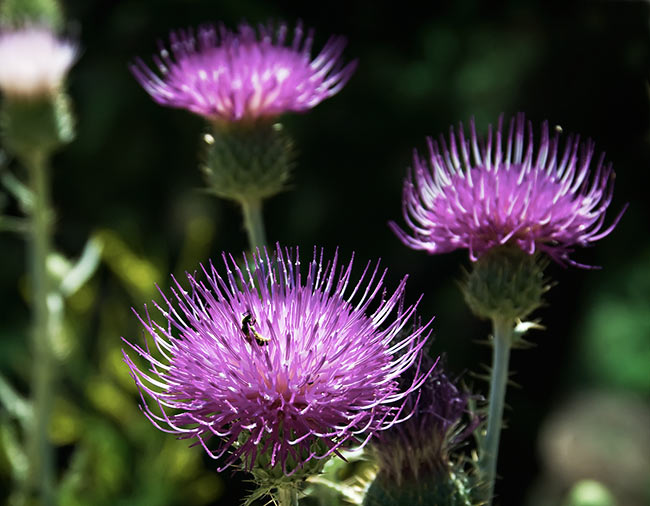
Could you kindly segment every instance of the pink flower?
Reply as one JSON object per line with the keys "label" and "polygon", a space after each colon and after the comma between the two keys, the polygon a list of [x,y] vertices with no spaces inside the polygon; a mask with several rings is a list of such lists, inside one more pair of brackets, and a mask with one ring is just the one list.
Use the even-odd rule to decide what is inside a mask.
{"label": "pink flower", "polygon": [[154,59],[159,73],[151,70],[140,58],[130,67],[138,81],[158,104],[186,109],[210,119],[233,121],[277,116],[289,111],[306,111],[335,94],[347,83],[356,66],[356,62],[342,64],[341,55],[346,42],[343,37],[331,37],[316,58],[311,59],[312,30],[304,38],[302,24],[296,25],[292,43],[286,46],[287,26],[283,22],[274,34],[271,26],[260,26],[257,32],[249,24],[240,24],[238,32],[231,32],[222,25],[199,28],[196,37],[190,30],[171,33],[171,53],[164,47]]}
{"label": "pink flower", "polygon": [[403,215],[410,233],[391,221],[390,226],[405,245],[432,253],[443,253],[466,247],[473,261],[490,249],[507,243],[515,245],[531,255],[537,250],[544,251],[559,263],[587,267],[569,259],[575,245],[586,246],[606,236],[614,229],[627,205],[608,227],[603,228],[606,211],[612,199],[615,174],[602,156],[593,165],[594,145],[590,140],[581,144],[578,137],[569,136],[561,152],[558,131],[551,139],[547,123],[543,123],[540,141],[536,153],[530,121],[527,130],[524,114],[511,119],[505,144],[503,137],[503,117],[499,121],[495,136],[489,128],[486,142],[478,139],[473,120],[470,124],[470,138],[466,139],[462,123],[458,130],[458,139],[452,126],[448,145],[441,135],[440,144],[428,138],[429,156],[428,162],[414,152],[414,164],[405,181],[403,195]]}
{"label": "pink flower", "polygon": [[[278,246],[274,256],[256,254],[253,264],[242,272],[233,258],[223,256],[225,277],[211,263],[202,281],[188,274],[189,288],[184,290],[177,282],[163,305],[153,303],[160,315],[155,320],[146,308],[141,320],[154,346],[126,343],[146,362],[148,369],[141,368],[127,352],[123,356],[142,395],[144,414],[161,430],[198,441],[213,458],[226,456],[224,468],[241,458],[250,468],[259,454],[270,454],[271,467],[279,466],[288,475],[312,459],[323,459],[351,442],[364,444],[372,434],[390,427],[408,415],[403,408],[409,393],[420,387],[430,371],[421,372],[419,361],[430,323],[411,329],[409,320],[418,304],[403,308],[404,278],[391,296],[383,288],[384,272],[368,264],[358,282],[352,284],[351,263],[338,269],[338,254],[324,265],[322,252],[315,251],[306,273],[302,271],[298,251],[283,250]],[[398,381],[401,374],[411,367],[417,367],[406,386]],[[207,443],[215,435],[214,447]]]}

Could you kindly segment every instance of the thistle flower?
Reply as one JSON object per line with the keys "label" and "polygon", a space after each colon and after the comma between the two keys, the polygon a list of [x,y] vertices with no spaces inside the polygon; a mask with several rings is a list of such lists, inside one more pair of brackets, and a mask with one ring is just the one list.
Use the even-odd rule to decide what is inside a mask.
{"label": "thistle flower", "polygon": [[59,88],[69,69],[77,56],[77,47],[69,41],[58,38],[46,27],[28,26],[18,30],[4,31],[0,33],[0,88],[7,97],[27,99],[44,96],[52,96]]}
{"label": "thistle flower", "polygon": [[[411,394],[405,409],[412,412],[411,418],[379,434],[371,443],[371,452],[378,463],[379,471],[364,500],[364,506],[397,506],[408,505],[413,506],[437,504],[466,506],[472,504],[474,493],[471,478],[464,469],[464,460],[452,460],[451,451],[477,428],[480,419],[475,415],[467,425],[462,422],[463,415],[468,412],[470,394],[460,390],[444,371],[442,366],[438,365],[419,390]],[[426,352],[421,364],[425,369],[437,363]],[[408,370],[400,379],[408,384],[412,381],[412,374]]]}
{"label": "thistle flower", "polygon": [[553,138],[549,134],[548,123],[544,122],[536,155],[531,122],[527,128],[524,115],[519,113],[510,123],[505,146],[503,140],[503,116],[500,120],[494,137],[490,126],[485,143],[477,137],[474,121],[470,122],[470,139],[466,139],[462,123],[458,131],[458,141],[454,128],[450,129],[449,146],[442,135],[439,143],[428,138],[429,163],[414,152],[414,164],[405,181],[403,195],[403,214],[411,233],[406,232],[393,222],[389,225],[406,246],[432,253],[443,253],[467,247],[472,262],[496,245],[512,244],[530,255],[540,249],[559,263],[587,267],[568,258],[575,246],[585,246],[606,236],[614,229],[625,209],[607,227],[603,228],[606,211],[612,199],[615,174],[601,155],[593,171],[594,142],[580,143],[579,136],[569,136],[562,151],[557,129]]}
{"label": "thistle flower", "polygon": [[[462,429],[461,419],[468,409],[469,394],[460,390],[439,365],[424,383],[418,392],[413,392],[407,402],[406,410],[412,412],[413,416],[404,422],[380,434],[372,442],[373,453],[379,461],[379,472],[386,479],[399,485],[406,481],[416,481],[424,476],[440,473],[448,468],[450,464],[449,453],[453,446],[461,441],[477,427],[478,417],[467,427]],[[433,367],[438,362],[426,355],[422,363],[425,368]],[[403,377],[403,382],[412,383],[412,376],[407,372]]]}
{"label": "thistle flower", "polygon": [[171,53],[163,46],[154,60],[160,74],[150,69],[140,58],[130,67],[136,78],[158,104],[186,109],[209,119],[232,121],[276,116],[289,111],[306,111],[339,91],[347,82],[356,67],[356,61],[343,66],[341,56],[346,42],[343,37],[332,36],[315,59],[311,59],[313,31],[304,36],[302,25],[297,24],[291,45],[285,45],[288,31],[286,24],[282,23],[274,34],[273,27],[260,25],[257,30],[243,22],[235,33],[221,25],[200,27],[195,36],[192,30],[172,32],[170,39]]}
{"label": "thistle flower", "polygon": [[[269,467],[290,475],[313,459],[324,459],[345,445],[361,441],[362,446],[376,432],[392,426],[408,415],[403,408],[409,393],[420,387],[428,374],[419,367],[420,351],[428,335],[430,322],[396,338],[414,312],[416,304],[405,309],[402,304],[406,278],[401,281],[392,295],[386,296],[383,273],[369,263],[350,293],[352,260],[338,269],[338,252],[332,261],[323,265],[323,252],[315,252],[305,275],[301,272],[298,251],[283,250],[278,246],[274,257],[258,252],[250,266],[246,260],[242,271],[232,257],[223,255],[225,277],[211,264],[203,270],[205,281],[188,274],[189,291],[176,282],[170,298],[163,294],[164,304],[153,303],[162,317],[156,322],[146,310],[141,320],[155,347],[127,344],[148,363],[148,370],[139,367],[126,351],[123,356],[141,393],[143,412],[156,427],[184,439],[195,439],[213,459],[226,456],[222,469],[241,459],[249,470],[261,459]],[[400,389],[398,377],[412,365],[416,369],[409,384]],[[207,441],[215,435],[214,446]]]}

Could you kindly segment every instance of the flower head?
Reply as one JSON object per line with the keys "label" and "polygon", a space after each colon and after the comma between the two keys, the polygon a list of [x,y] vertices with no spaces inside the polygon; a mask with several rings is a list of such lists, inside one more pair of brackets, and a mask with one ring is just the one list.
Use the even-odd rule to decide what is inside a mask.
{"label": "flower head", "polygon": [[161,75],[150,69],[140,58],[130,67],[138,81],[158,104],[186,109],[211,119],[234,121],[279,115],[289,111],[306,111],[339,91],[346,83],[356,67],[356,61],[343,66],[340,56],[347,41],[342,37],[332,36],[315,59],[311,60],[312,30],[305,37],[300,23],[296,26],[291,44],[285,44],[288,31],[286,24],[281,24],[275,33],[270,26],[259,26],[257,31],[248,24],[241,24],[237,32],[233,32],[220,25],[216,28],[209,26],[199,28],[196,36],[190,31],[171,32],[171,53],[163,47],[154,60]]}
{"label": "flower head", "polygon": [[[479,418],[474,417],[472,422],[464,427],[461,422],[463,415],[468,412],[469,393],[460,390],[445,372],[442,366],[438,365],[419,390],[411,394],[405,409],[413,413],[409,419],[383,432],[373,440],[372,449],[379,462],[379,471],[382,480],[399,485],[406,481],[413,482],[432,474],[438,474],[447,470],[450,464],[449,452],[478,426]],[[426,354],[422,362],[425,369],[437,363]],[[408,371],[401,379],[407,383],[412,381],[412,376]]]}
{"label": "flower head", "polygon": [[[403,401],[428,375],[419,368],[419,360],[430,322],[405,334],[401,332],[416,308],[402,306],[405,278],[390,297],[383,288],[384,274],[368,263],[358,283],[351,285],[352,259],[347,266],[338,267],[338,255],[324,265],[322,252],[315,251],[306,273],[301,272],[298,251],[283,250],[278,246],[274,257],[258,253],[242,271],[232,257],[223,256],[224,276],[212,265],[203,269],[206,281],[188,274],[189,291],[177,284],[163,305],[154,304],[161,316],[157,322],[145,308],[145,317],[139,317],[155,346],[143,347],[126,342],[147,362],[148,370],[139,367],[125,351],[124,358],[141,393],[144,413],[161,430],[197,440],[214,459],[227,455],[224,468],[240,458],[250,469],[263,454],[270,467],[289,475],[312,459],[323,459],[346,445],[390,427],[404,417]],[[409,385],[401,388],[397,379],[410,366],[416,367]],[[213,446],[207,442],[211,436],[217,436]]]}
{"label": "flower head", "polygon": [[33,26],[29,26],[21,29],[0,32],[0,89],[8,96],[20,98],[31,98],[52,95],[60,86],[77,55],[77,47],[69,41],[57,38],[48,28]]}
{"label": "flower head", "polygon": [[499,245],[512,244],[529,254],[541,249],[560,263],[582,266],[569,258],[575,245],[585,246],[606,236],[613,230],[625,209],[603,230],[606,211],[613,197],[614,175],[610,165],[605,165],[603,154],[593,168],[594,142],[581,143],[578,136],[569,136],[562,151],[558,131],[551,138],[547,122],[543,124],[536,156],[531,123],[526,123],[524,115],[520,114],[511,120],[504,145],[502,116],[494,136],[490,126],[486,141],[478,138],[473,120],[470,125],[470,139],[466,139],[462,123],[457,134],[450,128],[449,146],[442,135],[439,143],[428,138],[429,156],[428,163],[415,152],[413,168],[406,178],[403,194],[403,214],[412,234],[407,233],[394,223],[389,225],[406,246],[434,253],[442,253],[468,247],[471,260],[475,260],[489,250]]}

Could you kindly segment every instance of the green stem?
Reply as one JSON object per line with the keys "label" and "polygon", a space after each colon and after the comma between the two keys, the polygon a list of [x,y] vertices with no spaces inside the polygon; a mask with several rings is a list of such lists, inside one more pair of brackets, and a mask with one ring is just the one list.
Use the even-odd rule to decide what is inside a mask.
{"label": "green stem", "polygon": [[278,506],[298,506],[299,503],[298,498],[298,491],[293,488],[278,488],[276,496]]}
{"label": "green stem", "polygon": [[262,212],[262,202],[258,199],[250,198],[252,199],[241,199],[240,202],[242,208],[244,220],[244,225],[248,233],[249,245],[252,252],[254,252],[258,248],[262,248],[266,245],[266,241],[264,227]]}
{"label": "green stem", "polygon": [[487,495],[488,506],[492,504],[494,492],[499,444],[505,400],[506,388],[509,370],[508,366],[513,328],[512,322],[508,319],[493,318],[493,359],[490,383],[488,423],[486,436],[484,440],[481,466],[484,478],[488,486]]}
{"label": "green stem", "polygon": [[24,219],[7,216],[0,216],[0,232],[26,233],[29,229],[28,223]]}
{"label": "green stem", "polygon": [[53,395],[53,364],[51,350],[50,314],[48,306],[48,295],[52,289],[46,263],[50,248],[52,229],[52,214],[49,195],[50,191],[46,164],[43,156],[34,156],[26,160],[33,194],[33,206],[31,210],[30,249],[29,261],[30,265],[33,326],[32,343],[33,357],[32,382],[33,418],[28,444],[30,468],[30,489],[36,491],[41,504],[45,506],[53,504],[53,454],[48,437]]}

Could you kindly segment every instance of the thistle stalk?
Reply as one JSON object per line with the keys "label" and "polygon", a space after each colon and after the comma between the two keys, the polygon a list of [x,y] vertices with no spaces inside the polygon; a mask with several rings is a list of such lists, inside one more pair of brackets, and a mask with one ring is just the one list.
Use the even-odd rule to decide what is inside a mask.
{"label": "thistle stalk", "polygon": [[[63,20],[57,1],[23,2],[25,1],[4,1],[0,10],[0,20],[4,26],[0,39],[0,66],[3,70],[0,85],[3,100],[0,106],[0,141],[8,153],[22,164],[27,171],[29,191],[22,191],[22,184],[15,185],[21,192],[12,192],[26,212],[28,224],[24,227],[28,238],[27,258],[30,286],[29,295],[33,320],[31,332],[32,369],[31,386],[32,417],[26,427],[25,435],[28,464],[28,476],[24,483],[28,493],[27,502],[47,506],[55,504],[55,471],[53,453],[48,437],[54,393],[54,363],[52,351],[52,342],[62,318],[62,299],[48,273],[47,262],[51,250],[53,214],[51,207],[48,160],[55,151],[72,140],[74,136],[74,120],[64,86],[67,73],[77,56],[77,45],[58,36],[56,32]],[[13,221],[14,226],[23,223]]]}
{"label": "thistle stalk", "polygon": [[31,280],[31,291],[33,314],[32,346],[33,350],[32,393],[34,410],[33,422],[30,428],[28,445],[30,468],[30,487],[37,492],[41,504],[45,506],[53,504],[53,454],[48,439],[48,429],[50,421],[53,393],[53,373],[51,347],[50,316],[48,305],[48,295],[51,289],[51,284],[46,265],[51,243],[52,227],[49,183],[45,157],[41,152],[24,160],[28,169],[31,188],[33,192],[33,206],[31,210],[30,249],[29,257]]}
{"label": "thistle stalk", "polygon": [[254,252],[257,248],[261,249],[265,246],[266,242],[262,211],[262,203],[261,199],[249,198],[243,198],[239,201],[241,205],[244,219],[244,226],[247,232],[249,244],[251,251]]}
{"label": "thistle stalk", "polygon": [[487,506],[491,505],[493,500],[500,438],[509,368],[508,365],[511,346],[512,342],[513,324],[510,319],[494,317],[492,321],[493,325],[493,357],[490,383],[488,421],[487,432],[483,444],[483,452],[481,465],[484,478],[487,484]]}
{"label": "thistle stalk", "polygon": [[278,506],[298,506],[298,491],[294,488],[288,487],[286,488],[278,488],[276,497]]}

